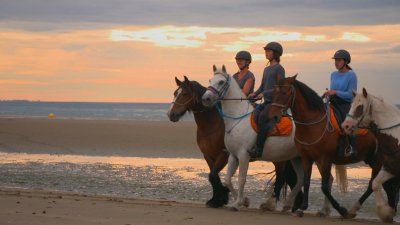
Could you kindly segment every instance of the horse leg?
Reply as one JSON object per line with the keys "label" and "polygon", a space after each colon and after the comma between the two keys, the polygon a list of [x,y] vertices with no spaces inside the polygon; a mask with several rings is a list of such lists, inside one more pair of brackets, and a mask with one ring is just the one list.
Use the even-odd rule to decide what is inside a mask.
{"label": "horse leg", "polygon": [[225,167],[229,155],[230,154],[224,151],[218,155],[216,161],[208,160],[206,157],[207,162],[209,161],[212,162],[212,167],[211,171],[209,175],[209,181],[211,184],[213,188],[213,197],[209,200],[207,201],[206,205],[209,207],[213,208],[217,208],[222,206],[228,203],[229,199],[229,189],[226,187],[222,185],[219,175],[219,172]]}
{"label": "horse leg", "polygon": [[295,213],[296,216],[301,217],[304,215],[304,211],[308,208],[308,200],[309,192],[311,177],[313,160],[307,157],[302,157],[302,165],[304,173],[304,184],[303,182],[304,191],[303,200],[301,206]]}
{"label": "horse leg", "polygon": [[228,158],[229,154],[228,152],[222,151],[218,156],[216,161],[215,162],[210,174],[209,175],[209,180],[213,187],[214,193],[213,198],[208,202],[207,203],[208,206],[216,208],[221,207],[229,202],[229,189],[226,187],[222,185],[219,175],[219,172],[224,168],[227,163]]}
{"label": "horse leg", "polygon": [[394,209],[395,213],[397,210],[397,205],[399,198],[398,191],[398,181],[395,179],[391,179],[382,184],[385,191],[386,192],[389,206]]}
{"label": "horse leg", "polygon": [[369,182],[368,185],[367,189],[359,199],[352,207],[349,211],[349,217],[352,218],[356,217],[357,213],[361,208],[362,205],[365,201],[372,193],[372,182],[378,173],[381,167],[381,164],[376,161],[374,161],[368,163],[372,169],[371,173],[371,177]]}
{"label": "horse leg", "polygon": [[319,167],[322,179],[322,183],[321,187],[322,191],[324,194],[328,199],[332,205],[338,212],[343,218],[347,218],[348,214],[348,213],[347,209],[343,207],[335,200],[331,194],[329,185],[330,187],[331,172],[332,162],[328,162],[324,161]]}
{"label": "horse leg", "polygon": [[382,185],[383,183],[393,177],[395,176],[382,168],[372,183],[372,187],[375,197],[376,204],[378,217],[383,221],[386,222],[392,222],[394,217],[395,213],[394,209],[387,205],[385,201],[381,191]]}
{"label": "horse leg", "polygon": [[274,190],[272,194],[265,202],[260,205],[260,209],[264,211],[275,211],[276,207],[276,203],[279,199],[280,194],[281,190],[285,183],[285,177],[284,179],[285,173],[286,161],[284,162],[273,162],[273,163],[275,167],[275,172],[276,176],[274,186]]}
{"label": "horse leg", "polygon": [[246,181],[247,174],[248,170],[250,157],[246,150],[243,150],[239,156],[239,168],[238,187],[238,193],[236,201],[230,206],[231,209],[237,211],[241,205],[243,205],[247,207],[249,204],[248,199],[244,197],[244,188]]}
{"label": "horse leg", "polygon": [[232,184],[232,178],[238,167],[239,163],[237,158],[231,154],[230,154],[228,158],[228,163],[227,172],[225,178],[225,182],[224,186],[226,186],[232,194],[234,199],[236,200],[237,198],[237,193]]}
{"label": "horse leg", "polygon": [[[300,157],[296,157],[290,161],[291,165],[294,170],[296,174],[296,184],[292,190],[291,191],[283,207],[282,211],[288,211],[291,207],[293,212],[294,211],[298,208],[293,206],[296,199],[301,198],[302,198],[301,189],[303,187],[304,181],[304,173],[303,168],[301,164],[301,159]],[[301,193],[300,194],[300,195],[297,194]]]}

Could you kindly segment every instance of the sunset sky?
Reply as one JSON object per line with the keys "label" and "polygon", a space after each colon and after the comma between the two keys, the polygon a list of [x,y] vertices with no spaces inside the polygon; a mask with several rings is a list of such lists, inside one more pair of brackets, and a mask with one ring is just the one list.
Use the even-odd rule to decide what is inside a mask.
{"label": "sunset sky", "polygon": [[256,87],[259,85],[266,62],[263,49],[267,42],[277,41],[283,44],[284,52],[281,63],[285,67],[287,77],[299,73],[298,78],[319,93],[329,86],[330,73],[335,70],[332,56],[337,49],[346,48],[352,55],[352,66],[358,77],[360,91],[362,87],[392,103],[400,104],[400,1],[396,0],[343,0],[329,1],[309,0],[305,1],[289,0],[251,0],[245,1],[231,0],[203,1],[187,0],[83,0],[78,1],[64,0],[0,0],[0,99],[7,100],[76,101],[117,102],[170,102],[176,86],[174,76],[183,79],[184,74],[206,86],[212,74],[212,65],[226,65],[231,75],[238,70],[234,58],[237,51],[247,50],[252,53],[254,60],[249,69],[256,75]]}

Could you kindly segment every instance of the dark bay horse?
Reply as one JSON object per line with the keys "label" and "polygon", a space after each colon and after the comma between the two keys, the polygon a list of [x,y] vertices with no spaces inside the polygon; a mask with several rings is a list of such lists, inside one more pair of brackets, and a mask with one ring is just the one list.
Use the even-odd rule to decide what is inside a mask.
{"label": "dark bay horse", "polygon": [[[375,136],[370,132],[356,137],[357,157],[347,157],[337,153],[338,142],[340,134],[338,130],[333,129],[329,116],[329,111],[326,105],[318,94],[302,82],[296,80],[296,76],[281,80],[279,84],[273,89],[273,101],[269,117],[279,122],[283,114],[290,108],[297,127],[295,137],[297,148],[302,157],[302,162],[305,174],[303,203],[297,213],[298,216],[303,216],[303,210],[308,209],[308,198],[312,168],[312,165],[315,161],[322,177],[322,183],[321,187],[322,191],[332,205],[339,213],[343,218],[351,218],[355,217],[357,211],[372,192],[371,183],[376,176],[381,167],[381,161],[377,159],[377,142]],[[335,200],[331,194],[331,170],[332,164],[343,165],[359,162],[363,161],[372,168],[371,180],[366,191],[350,211],[343,207]],[[394,207],[396,194],[393,188],[385,188],[389,197],[389,204]]]}
{"label": "dark bay horse", "polygon": [[[207,108],[202,105],[201,98],[207,89],[195,81],[191,81],[184,75],[184,81],[175,78],[178,88],[174,93],[174,99],[168,113],[169,119],[173,122],[177,122],[188,111],[193,113],[195,121],[197,125],[197,143],[210,169],[209,180],[213,189],[213,195],[211,199],[206,202],[207,206],[216,208],[224,205],[228,203],[228,188],[222,185],[219,175],[219,173],[227,164],[229,153],[225,150],[224,139],[225,130],[224,121],[215,107],[211,108]],[[273,197],[279,199],[281,188],[287,183],[292,189],[296,183],[296,175],[290,163],[283,162],[275,164],[276,178]],[[299,195],[292,210],[296,209],[300,206],[302,195]]]}

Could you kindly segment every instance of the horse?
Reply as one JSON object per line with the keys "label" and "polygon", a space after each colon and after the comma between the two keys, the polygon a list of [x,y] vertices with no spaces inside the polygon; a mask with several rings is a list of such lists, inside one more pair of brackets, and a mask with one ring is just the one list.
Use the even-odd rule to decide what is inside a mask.
{"label": "horse", "polygon": [[[249,165],[250,157],[247,151],[255,146],[257,133],[252,128],[250,119],[250,115],[253,110],[252,105],[246,101],[240,100],[246,98],[238,85],[229,74],[227,74],[225,66],[218,70],[214,64],[213,68],[214,74],[210,81],[210,85],[207,89],[202,98],[203,105],[210,107],[221,104],[221,114],[224,115],[225,127],[225,135],[224,139],[226,148],[229,152],[228,167],[225,182],[235,199],[233,203],[228,206],[231,209],[237,211],[240,206],[246,206],[248,203],[248,199],[244,197],[244,188]],[[296,196],[300,191],[302,186],[303,176],[301,165],[301,161],[295,147],[293,139],[293,134],[289,136],[273,136],[268,138],[265,145],[266,150],[263,154],[261,160],[274,162],[278,162],[290,160],[296,172],[297,183],[287,198],[283,210],[288,210],[293,206]],[[231,179],[239,166],[238,193],[233,187]],[[269,203],[268,201],[260,206],[262,209]]]}
{"label": "horse", "polygon": [[[175,81],[178,87],[174,92],[174,99],[168,112],[169,119],[173,122],[178,122],[181,117],[188,112],[192,112],[197,126],[197,143],[210,169],[209,180],[213,188],[213,195],[211,199],[207,201],[206,206],[214,208],[218,208],[228,203],[228,188],[222,185],[220,178],[218,174],[224,168],[227,163],[229,154],[225,149],[224,139],[225,129],[224,122],[216,108],[205,108],[201,102],[201,97],[207,89],[195,81],[191,81],[184,75],[184,82],[175,77]],[[276,179],[274,186],[273,198],[268,202],[271,202],[275,199],[279,200],[280,192],[284,185],[288,184],[292,188],[294,187],[296,180],[293,169],[290,164],[286,165],[285,161],[279,163],[275,163]],[[301,202],[301,198],[296,200],[293,210],[297,209]],[[268,205],[268,210],[273,210],[273,206]]]}
{"label": "horse", "polygon": [[[339,131],[333,128],[330,118],[330,113],[329,106],[324,104],[323,100],[318,94],[305,84],[297,80],[296,80],[297,75],[282,80],[273,88],[273,100],[271,109],[269,113],[269,117],[277,122],[281,119],[282,115],[290,108],[296,125],[295,140],[297,148],[302,158],[303,169],[305,173],[304,188],[304,196],[302,205],[296,213],[299,217],[303,216],[303,211],[308,208],[308,199],[312,165],[315,161],[322,177],[321,186],[322,191],[331,204],[339,213],[344,218],[354,218],[363,203],[372,192],[371,183],[377,174],[381,167],[381,161],[376,159],[377,146],[377,142],[374,134],[370,132],[356,136],[357,156],[346,157],[337,153],[338,142],[340,135]],[[363,161],[372,168],[371,178],[367,189],[358,201],[353,206],[350,211],[343,207],[335,200],[331,194],[331,170],[332,164],[341,165],[345,165],[354,163]],[[393,192],[386,190],[391,197],[395,196]],[[394,206],[394,201],[389,200]],[[345,178],[342,182],[347,182]]]}
{"label": "horse", "polygon": [[[378,153],[382,161],[383,165],[377,176],[375,178],[372,183],[372,187],[375,197],[377,212],[380,219],[386,222],[392,222],[396,209],[390,206],[385,202],[381,192],[382,184],[394,177],[400,175],[400,170],[399,166],[400,160],[400,111],[397,107],[387,103],[381,99],[367,92],[364,87],[361,95],[353,92],[354,98],[351,108],[345,120],[342,124],[342,128],[349,134],[353,133],[355,128],[364,127],[368,127],[376,134],[379,144],[379,149]],[[398,194],[398,184],[396,187]],[[398,202],[398,195],[396,199]]]}

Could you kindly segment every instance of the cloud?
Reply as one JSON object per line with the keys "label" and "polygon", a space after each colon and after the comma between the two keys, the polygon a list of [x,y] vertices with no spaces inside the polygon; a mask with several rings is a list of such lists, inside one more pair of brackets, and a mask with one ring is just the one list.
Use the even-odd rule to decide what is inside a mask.
{"label": "cloud", "polygon": [[351,32],[344,32],[342,38],[341,36],[341,40],[349,41],[364,42],[369,41],[370,39],[370,38],[359,33]]}
{"label": "cloud", "polygon": [[35,31],[77,29],[90,28],[99,26],[120,25],[160,25],[173,24],[181,26],[199,26],[242,27],[289,26],[313,26],[336,25],[365,25],[398,24],[400,20],[399,12],[400,6],[398,0],[355,0],[351,1],[345,0],[309,0],[305,1],[293,0],[282,1],[278,0],[251,0],[247,1],[233,0],[206,1],[186,0],[118,0],[114,1],[104,0],[82,0],[78,1],[62,0],[45,1],[41,0],[18,1],[12,0],[2,0],[0,10],[1,27],[10,27]]}

